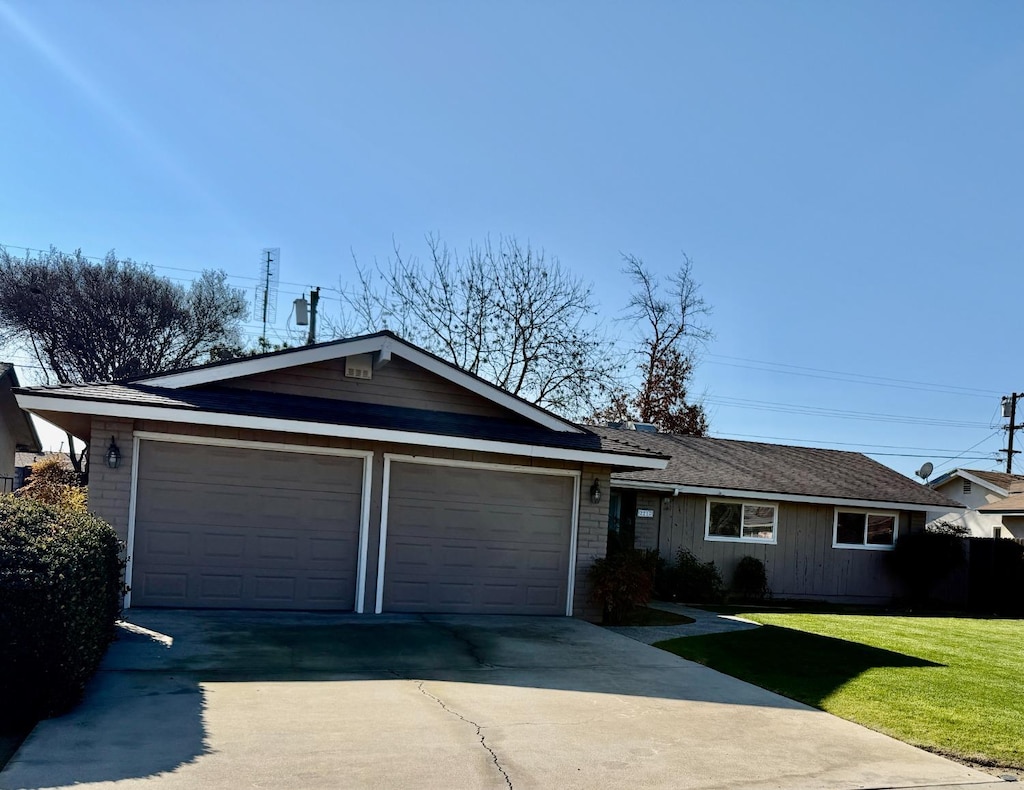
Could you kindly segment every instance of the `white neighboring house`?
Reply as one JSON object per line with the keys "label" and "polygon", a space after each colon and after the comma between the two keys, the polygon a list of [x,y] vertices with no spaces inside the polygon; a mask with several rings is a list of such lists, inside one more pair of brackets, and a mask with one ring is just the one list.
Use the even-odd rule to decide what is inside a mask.
{"label": "white neighboring house", "polygon": [[1024,493],[1024,475],[1014,475],[998,472],[958,468],[942,475],[929,483],[929,487],[964,505],[966,509],[964,513],[933,511],[928,511],[927,516],[929,526],[942,522],[969,527],[971,537],[1000,537],[1011,538],[1015,535],[1005,526],[1002,512],[993,512],[993,507],[1015,494]]}

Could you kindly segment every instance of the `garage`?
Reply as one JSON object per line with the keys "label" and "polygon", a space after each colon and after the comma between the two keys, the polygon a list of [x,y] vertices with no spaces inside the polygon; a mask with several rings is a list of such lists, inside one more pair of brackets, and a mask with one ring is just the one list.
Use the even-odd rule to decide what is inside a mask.
{"label": "garage", "polygon": [[131,598],[132,606],[320,610],[352,610],[355,606],[362,500],[363,458],[266,449],[253,446],[224,446],[184,442],[140,440],[132,555]]}
{"label": "garage", "polygon": [[385,550],[378,608],[386,612],[427,612],[546,615],[566,615],[572,561],[574,554],[574,506],[579,475],[555,470],[432,463],[393,459],[389,461],[386,523],[382,538]]}

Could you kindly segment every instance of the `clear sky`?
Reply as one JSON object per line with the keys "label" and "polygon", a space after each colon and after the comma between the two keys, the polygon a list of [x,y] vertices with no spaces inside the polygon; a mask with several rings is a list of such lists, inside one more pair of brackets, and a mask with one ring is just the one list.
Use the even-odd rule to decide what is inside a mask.
{"label": "clear sky", "polygon": [[[862,450],[909,475],[924,462],[998,469],[1000,395],[1024,389],[1020,352],[1024,235],[1024,5],[1018,2],[505,2],[71,2],[0,0],[0,181],[0,242],[12,250],[53,246],[102,257],[110,248],[179,279],[208,266],[227,270],[235,284],[253,289],[262,247],[282,247],[278,334],[294,297],[313,284],[336,289],[351,283],[353,255],[365,264],[388,255],[394,241],[415,254],[432,231],[457,246],[506,233],[531,241],[589,280],[609,322],[621,314],[626,296],[619,253],[636,253],[658,272],[669,273],[687,252],[710,305],[715,335],[696,374],[695,391],[704,393],[713,435]],[[325,289],[323,307],[330,313],[338,294]]]}

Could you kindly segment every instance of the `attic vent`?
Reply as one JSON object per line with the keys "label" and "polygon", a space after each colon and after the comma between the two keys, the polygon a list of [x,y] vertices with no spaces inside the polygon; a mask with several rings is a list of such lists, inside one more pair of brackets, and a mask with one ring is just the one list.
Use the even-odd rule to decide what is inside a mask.
{"label": "attic vent", "polygon": [[970,494],[972,491],[972,482],[968,480],[963,480],[962,493],[965,494]]}
{"label": "attic vent", "polygon": [[371,354],[362,354],[353,356],[347,357],[345,363],[345,377],[366,380],[372,379],[373,367]]}

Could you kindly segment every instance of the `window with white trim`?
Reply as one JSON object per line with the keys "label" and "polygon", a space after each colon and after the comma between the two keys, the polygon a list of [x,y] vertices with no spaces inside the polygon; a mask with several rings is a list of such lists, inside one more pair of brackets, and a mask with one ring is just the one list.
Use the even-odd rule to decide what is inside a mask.
{"label": "window with white trim", "polygon": [[775,544],[777,540],[777,504],[773,503],[738,500],[713,499],[708,498],[707,503],[705,539],[711,541],[728,541],[766,543]]}
{"label": "window with white trim", "polygon": [[898,513],[892,512],[836,508],[835,512],[833,548],[847,548],[885,550],[893,548],[898,534]]}

